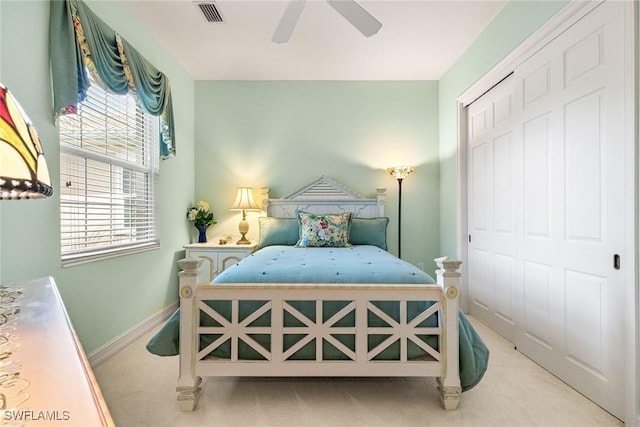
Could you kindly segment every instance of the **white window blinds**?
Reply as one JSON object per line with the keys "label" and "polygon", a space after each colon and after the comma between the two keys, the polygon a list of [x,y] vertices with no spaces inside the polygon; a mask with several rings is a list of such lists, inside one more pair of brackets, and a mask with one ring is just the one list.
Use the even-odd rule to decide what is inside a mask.
{"label": "white window blinds", "polygon": [[159,246],[157,203],[159,172],[158,157],[159,119],[145,112],[136,103],[135,96],[110,94],[94,83],[89,88],[86,99],[78,105],[78,114],[64,115],[60,120],[60,141],[61,145],[60,172],[60,191],[61,251],[63,265],[135,251]]}

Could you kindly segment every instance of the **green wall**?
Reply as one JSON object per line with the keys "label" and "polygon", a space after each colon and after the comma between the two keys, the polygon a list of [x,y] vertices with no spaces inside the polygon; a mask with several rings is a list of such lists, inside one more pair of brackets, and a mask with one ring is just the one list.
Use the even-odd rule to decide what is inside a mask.
{"label": "green wall", "polygon": [[[45,200],[29,201],[3,201],[0,231],[0,268],[2,282],[46,276],[54,276],[73,323],[87,352],[93,351],[177,300],[177,260],[183,256],[182,246],[189,238],[189,229],[184,217],[186,208],[194,192],[193,166],[194,162],[194,83],[170,55],[160,47],[148,33],[136,30],[137,23],[126,10],[124,2],[102,1],[88,1],[89,6],[170,78],[173,89],[178,157],[161,163],[160,235],[161,249],[63,268],[60,263],[59,198],[57,194]],[[48,30],[49,2],[40,0],[26,1],[0,0],[0,48],[2,81],[13,92],[34,123],[41,137],[55,190],[59,180],[59,160],[58,131],[53,122],[51,88],[48,57]]]}
{"label": "green wall", "polygon": [[[397,229],[398,183],[384,169],[390,165],[413,164],[417,170],[404,181],[402,199],[403,219],[402,254],[404,259],[414,264],[423,263],[426,271],[433,273],[433,259],[438,255],[438,84],[433,81],[410,82],[282,81],[257,82],[227,81],[197,81],[196,86],[196,197],[210,201],[219,222],[209,234],[236,232],[240,214],[229,210],[237,186],[271,187],[271,197],[282,197],[325,175],[367,197],[375,197],[375,188],[387,188],[386,215],[390,217],[388,232],[389,251],[397,254]],[[247,214],[250,222],[250,237],[258,237],[257,213]]]}
{"label": "green wall", "polygon": [[567,1],[518,0],[508,2],[490,24],[439,81],[440,167],[439,183],[440,187],[440,250],[443,255],[458,256],[457,245],[457,202],[458,192],[457,147],[458,141],[457,98],[467,89],[568,3]]}
{"label": "green wall", "polygon": [[[137,24],[122,2],[88,0],[93,10],[171,78],[175,103],[178,157],[161,163],[161,249],[67,268],[60,267],[58,195],[39,201],[0,202],[0,279],[4,282],[50,275],[55,278],[86,351],[90,353],[177,300],[177,260],[183,256],[182,245],[195,237],[184,217],[187,204],[203,198],[210,202],[219,221],[209,234],[236,233],[240,213],[228,211],[237,186],[271,187],[271,197],[282,197],[325,174],[364,196],[374,197],[376,187],[387,187],[386,213],[391,219],[388,231],[389,250],[397,254],[397,182],[383,170],[390,165],[413,164],[418,168],[403,184],[403,258],[414,264],[423,263],[426,271],[433,273],[432,259],[442,254],[456,255],[456,147],[457,143],[456,98],[567,2],[515,1],[508,4],[440,82],[349,82],[297,81],[279,82],[199,81],[195,83],[147,32],[137,30]],[[48,1],[0,0],[0,77],[20,101],[40,132],[54,184],[59,180],[58,134],[52,118],[48,52]],[[257,237],[257,213],[249,213],[250,237]]]}

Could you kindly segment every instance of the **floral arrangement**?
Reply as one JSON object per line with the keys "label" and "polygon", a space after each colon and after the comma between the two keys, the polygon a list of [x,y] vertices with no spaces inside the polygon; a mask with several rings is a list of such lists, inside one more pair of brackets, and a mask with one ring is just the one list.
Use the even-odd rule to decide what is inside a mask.
{"label": "floral arrangement", "polygon": [[201,200],[194,206],[190,206],[187,211],[187,220],[194,222],[195,227],[202,226],[208,226],[216,224],[217,222],[214,218],[214,216],[210,209],[209,203]]}

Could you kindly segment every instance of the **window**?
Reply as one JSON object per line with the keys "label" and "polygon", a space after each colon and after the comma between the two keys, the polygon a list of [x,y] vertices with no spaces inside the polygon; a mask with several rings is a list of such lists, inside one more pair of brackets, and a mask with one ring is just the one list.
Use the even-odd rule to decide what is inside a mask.
{"label": "window", "polygon": [[158,144],[160,133],[159,118],[147,113],[138,106],[133,95],[116,95],[107,92],[94,82],[89,88],[86,99],[78,105],[78,114],[60,117],[60,192],[61,252],[63,265],[67,265],[157,247],[159,243],[157,200],[159,175]]}

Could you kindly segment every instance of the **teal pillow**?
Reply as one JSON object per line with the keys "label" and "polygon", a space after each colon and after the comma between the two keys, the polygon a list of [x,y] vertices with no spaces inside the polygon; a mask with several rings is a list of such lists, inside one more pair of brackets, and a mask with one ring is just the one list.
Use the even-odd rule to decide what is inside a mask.
{"label": "teal pillow", "polygon": [[376,246],[384,250],[387,250],[386,236],[386,231],[389,219],[387,217],[369,218],[359,218],[355,217],[351,219],[351,226],[349,238],[349,242],[353,245],[369,245]]}
{"label": "teal pillow", "polygon": [[260,217],[259,218],[259,240],[258,249],[273,245],[282,245],[293,246],[299,241],[299,224],[297,218]]}

